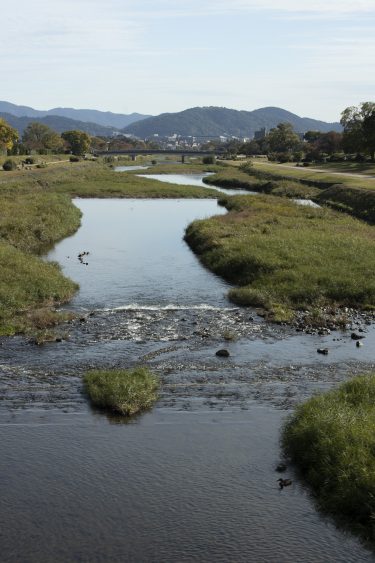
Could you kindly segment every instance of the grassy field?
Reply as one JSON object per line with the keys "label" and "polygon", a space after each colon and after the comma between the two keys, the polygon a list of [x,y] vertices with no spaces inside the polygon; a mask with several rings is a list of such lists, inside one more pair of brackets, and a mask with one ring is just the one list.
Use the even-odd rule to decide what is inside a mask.
{"label": "grassy field", "polygon": [[335,212],[327,208],[316,209],[297,205],[287,199],[261,195],[263,196],[234,196],[220,200],[231,211],[226,215],[193,222],[186,230],[186,240],[207,267],[239,287],[231,290],[228,296],[237,304],[261,307],[269,311],[269,318],[279,321],[291,321],[297,309],[312,309],[329,304],[351,306],[366,309],[375,307],[375,282],[373,275],[375,264],[375,231],[369,226],[345,214]]}
{"label": "grassy field", "polygon": [[298,407],[284,428],[282,442],[286,453],[299,467],[312,487],[321,508],[335,516],[340,522],[345,524],[368,540],[375,541],[375,462],[374,439],[375,417],[375,375],[358,377],[344,384],[336,390],[317,396]]}
{"label": "grassy field", "polygon": [[93,404],[96,406],[124,416],[131,416],[143,410],[150,408],[157,399],[157,392],[159,385],[157,378],[146,368],[137,368],[129,370],[120,369],[104,370],[92,370],[86,373],[84,380],[86,390]]}

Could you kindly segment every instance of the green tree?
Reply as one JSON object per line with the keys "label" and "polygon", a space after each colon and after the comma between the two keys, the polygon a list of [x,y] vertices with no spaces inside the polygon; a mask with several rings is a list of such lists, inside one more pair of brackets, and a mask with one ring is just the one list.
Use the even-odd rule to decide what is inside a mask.
{"label": "green tree", "polygon": [[14,144],[18,139],[19,136],[17,130],[11,127],[4,119],[0,118],[0,150],[11,150]]}
{"label": "green tree", "polygon": [[63,150],[64,146],[64,142],[59,134],[45,124],[37,122],[31,122],[26,128],[23,134],[22,141],[25,146],[28,150],[51,150],[55,152],[59,152]]}
{"label": "green tree", "polygon": [[61,136],[68,145],[73,154],[78,156],[82,155],[88,151],[90,147],[91,138],[88,134],[82,131],[76,130],[69,131],[63,132]]}
{"label": "green tree", "polygon": [[330,156],[340,151],[342,146],[342,142],[343,134],[333,131],[325,133],[314,131],[310,131],[305,134],[304,138],[310,142],[304,144],[304,151],[308,160],[322,160],[325,156]]}
{"label": "green tree", "polygon": [[308,130],[304,135],[304,140],[310,143],[313,142],[317,141],[321,136],[322,133],[320,131],[316,130]]}
{"label": "green tree", "polygon": [[301,142],[300,138],[297,133],[293,130],[293,126],[289,123],[279,123],[276,128],[271,129],[269,133],[267,138],[271,152],[278,153],[284,153],[291,154],[301,148]]}
{"label": "green tree", "polygon": [[345,152],[353,152],[369,154],[374,161],[375,156],[375,102],[364,102],[358,106],[351,106],[347,108],[342,112],[340,122],[344,128],[343,144]]}

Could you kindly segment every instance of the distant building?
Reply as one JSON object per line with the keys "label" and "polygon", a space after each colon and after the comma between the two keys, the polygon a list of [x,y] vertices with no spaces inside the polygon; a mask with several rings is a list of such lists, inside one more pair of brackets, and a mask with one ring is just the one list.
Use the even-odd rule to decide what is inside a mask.
{"label": "distant building", "polygon": [[267,133],[267,131],[265,127],[264,127],[260,129],[256,131],[255,130],[254,136],[254,140],[261,140],[265,138]]}

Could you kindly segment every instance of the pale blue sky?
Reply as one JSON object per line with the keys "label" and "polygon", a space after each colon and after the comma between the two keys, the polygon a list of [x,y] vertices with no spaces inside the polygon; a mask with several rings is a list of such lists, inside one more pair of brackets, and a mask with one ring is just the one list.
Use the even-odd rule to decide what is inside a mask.
{"label": "pale blue sky", "polygon": [[155,114],[168,111],[179,111],[189,107],[215,105],[238,109],[250,110],[270,105],[282,107],[300,115],[335,121],[346,106],[375,99],[375,0],[159,0],[19,0],[1,7],[2,32],[1,37],[1,79],[0,99],[41,109],[59,106],[107,110],[124,113],[135,112]]}

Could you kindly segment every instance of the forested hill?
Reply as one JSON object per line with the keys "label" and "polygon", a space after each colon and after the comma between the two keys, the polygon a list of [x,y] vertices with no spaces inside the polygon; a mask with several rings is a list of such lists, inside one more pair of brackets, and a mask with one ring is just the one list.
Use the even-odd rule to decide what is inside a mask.
{"label": "forested hill", "polygon": [[0,112],[0,118],[4,119],[22,135],[25,128],[32,122],[36,122],[43,123],[59,133],[70,130],[79,130],[84,131],[93,136],[111,136],[114,130],[114,127],[106,127],[93,123],[89,123],[58,116],[52,115],[40,118],[41,117],[17,117],[8,113]]}
{"label": "forested hill", "polygon": [[87,109],[63,108],[59,107],[44,111],[35,109],[28,106],[21,106],[5,101],[0,101],[0,113],[6,113],[18,117],[22,117],[43,118],[47,116],[58,116],[89,123],[94,123],[100,125],[117,129],[121,129],[138,120],[149,117],[150,116],[137,113],[127,114],[112,113],[112,112]]}
{"label": "forested hill", "polygon": [[141,120],[124,128],[124,132],[143,138],[157,134],[163,136],[168,136],[176,133],[185,136],[221,136],[252,137],[256,131],[264,127],[268,130],[283,122],[290,122],[296,131],[302,133],[308,130],[318,130],[323,132],[332,131],[342,131],[340,123],[330,123],[308,118],[302,118],[297,115],[280,108],[272,107],[263,108],[252,111],[241,111],[219,107],[196,107],[176,113],[167,113]]}

